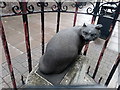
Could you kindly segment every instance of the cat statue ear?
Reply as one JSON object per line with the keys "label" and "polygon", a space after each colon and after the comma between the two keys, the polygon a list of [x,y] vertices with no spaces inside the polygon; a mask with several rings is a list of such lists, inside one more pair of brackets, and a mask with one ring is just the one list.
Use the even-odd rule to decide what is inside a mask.
{"label": "cat statue ear", "polygon": [[83,27],[87,27],[85,23],[84,22]]}
{"label": "cat statue ear", "polygon": [[99,30],[104,26],[101,24],[97,24],[95,28],[98,30]]}

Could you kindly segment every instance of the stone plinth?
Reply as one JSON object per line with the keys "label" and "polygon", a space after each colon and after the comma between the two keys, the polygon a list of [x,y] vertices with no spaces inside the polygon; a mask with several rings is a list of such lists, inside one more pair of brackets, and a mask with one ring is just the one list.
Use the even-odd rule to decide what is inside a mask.
{"label": "stone plinth", "polygon": [[[87,63],[89,59],[82,55],[78,57],[73,65],[71,65],[71,66],[67,72],[64,76],[64,78],[60,81],[59,85],[77,85],[84,84],[82,83],[86,80],[84,80],[86,76],[86,74],[85,74],[87,70],[87,65],[88,67]],[[26,81],[26,85],[31,86],[37,86],[50,85],[54,85],[54,84],[42,76],[40,75],[36,72],[38,68],[38,65],[37,65],[28,76]],[[95,84],[95,82],[91,79],[89,82],[89,84]],[[89,78],[88,76],[87,80]],[[87,82],[86,83],[87,85]]]}

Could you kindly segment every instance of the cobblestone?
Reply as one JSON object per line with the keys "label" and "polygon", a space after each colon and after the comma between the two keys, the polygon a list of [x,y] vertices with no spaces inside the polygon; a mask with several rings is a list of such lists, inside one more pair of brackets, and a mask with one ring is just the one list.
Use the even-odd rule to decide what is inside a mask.
{"label": "cobblestone", "polygon": [[8,84],[10,88],[13,88],[12,82],[9,82]]}
{"label": "cobblestone", "polygon": [[0,84],[3,82],[2,77],[0,77]]}
{"label": "cobblestone", "polygon": [[10,74],[9,74],[3,78],[6,82],[6,83],[10,83],[11,81]]}
{"label": "cobblestone", "polygon": [[20,64],[26,68],[28,68],[28,62],[24,62]]}
{"label": "cobblestone", "polygon": [[38,57],[40,57],[41,53],[41,49],[40,48],[36,48],[32,50],[32,54]]}
{"label": "cobblestone", "polygon": [[37,65],[39,62],[35,61],[33,63],[33,67]]}
{"label": "cobblestone", "polygon": [[2,78],[8,75],[9,74],[5,69],[3,70],[2,71]]}
{"label": "cobblestone", "polygon": [[23,74],[19,73],[16,75],[15,76],[16,82],[22,81],[21,80],[21,75]]}
{"label": "cobblestone", "polygon": [[25,78],[28,76],[29,72],[28,71],[23,74]]}
{"label": "cobblestone", "polygon": [[21,72],[19,71],[15,68],[13,68],[15,76],[16,75]]}
{"label": "cobblestone", "polygon": [[18,81],[17,84],[18,89],[19,88],[23,85],[22,82],[23,81]]}
{"label": "cobblestone", "polygon": [[20,62],[17,61],[19,60],[14,59],[11,60],[11,61],[13,65]]}
{"label": "cobblestone", "polygon": [[2,88],[10,88],[8,84],[4,83],[2,83]]}
{"label": "cobblestone", "polygon": [[27,60],[27,54],[25,53],[15,58],[14,59],[20,63],[26,62]]}
{"label": "cobblestone", "polygon": [[43,55],[41,54],[38,56],[32,55],[32,61],[34,62],[35,61],[39,61],[39,58]]}
{"label": "cobblestone", "polygon": [[17,65],[14,65],[14,68],[18,70],[21,74],[26,73],[24,72],[28,71],[28,68],[26,68],[23,66],[19,64],[15,64]]}
{"label": "cobblestone", "polygon": [[2,64],[2,71],[7,70],[5,71],[9,72],[9,70],[7,62],[6,62]]}

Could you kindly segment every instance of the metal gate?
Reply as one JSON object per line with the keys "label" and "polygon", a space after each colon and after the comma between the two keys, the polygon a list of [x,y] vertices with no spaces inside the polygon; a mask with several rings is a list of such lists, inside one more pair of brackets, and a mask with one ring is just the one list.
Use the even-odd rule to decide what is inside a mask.
{"label": "metal gate", "polygon": [[[25,38],[28,63],[29,72],[31,72],[32,68],[32,63],[31,50],[30,46],[29,31],[28,19],[27,15],[29,14],[33,14],[40,13],[41,15],[40,22],[41,20],[41,27],[42,39],[41,37],[42,42],[40,43],[42,43],[41,48],[42,46],[42,54],[44,54],[45,43],[44,38],[45,36],[44,31],[45,27],[44,22],[45,24],[44,15],[46,13],[57,13],[57,19],[56,23],[57,23],[56,29],[56,33],[59,32],[60,22],[61,17],[61,13],[73,13],[74,15],[73,27],[74,26],[76,25],[77,15],[80,14],[88,15],[92,15],[91,24],[95,24],[96,18],[98,17],[102,20],[100,21],[99,19],[98,23],[104,23],[103,19],[100,18],[107,14],[107,10],[110,9],[111,9],[111,13],[114,14],[111,19],[110,17],[106,18],[111,20],[111,21],[109,25],[109,28],[106,28],[109,30],[109,34],[107,36],[101,52],[93,74],[93,76],[90,76],[94,79],[95,78],[99,68],[100,64],[101,61],[105,51],[108,43],[113,31],[116,21],[119,21],[120,23],[120,20],[117,20],[118,17],[120,12],[120,2],[95,2],[97,3],[89,2],[72,2],[71,6],[73,7],[71,8],[75,8],[75,11],[71,11],[69,10],[69,6],[65,5],[65,1],[60,1],[54,0],[55,5],[51,6],[49,10],[44,10],[46,9],[44,8],[49,6],[49,2],[39,1],[41,2],[36,2],[38,8],[39,6],[40,8],[40,10],[38,11],[34,11],[34,5],[28,5],[29,2],[27,2],[24,0],[21,1],[23,2],[18,2],[19,6],[16,6],[12,7],[13,14],[2,14],[0,17],[0,33],[3,46],[6,58],[8,65],[8,66],[10,73],[11,78],[14,89],[17,89],[16,83],[14,75],[13,67],[12,67],[10,55],[8,47],[8,42],[7,44],[6,36],[4,32],[5,31],[4,28],[1,18],[8,17],[18,16],[18,15],[22,16],[23,23],[24,29]],[[115,71],[119,64],[120,60],[120,54],[119,52],[118,57],[116,57],[116,60],[108,77],[105,84],[107,86],[109,83]],[[88,3],[92,5],[92,7],[87,8],[85,12],[81,12],[78,10],[83,8],[81,7],[83,7],[88,4]],[[0,2],[0,8],[5,9],[3,8],[7,7],[7,6],[6,2]],[[109,5],[108,4],[112,6],[113,5],[115,4],[116,6],[113,11],[111,8],[105,8],[104,4],[105,5]],[[82,53],[86,56],[89,45],[90,44],[86,45],[84,49],[84,53]],[[87,74],[89,74],[89,70],[90,68],[89,66]],[[102,80],[102,77],[101,77],[98,83]],[[100,12],[104,11],[104,14]]]}

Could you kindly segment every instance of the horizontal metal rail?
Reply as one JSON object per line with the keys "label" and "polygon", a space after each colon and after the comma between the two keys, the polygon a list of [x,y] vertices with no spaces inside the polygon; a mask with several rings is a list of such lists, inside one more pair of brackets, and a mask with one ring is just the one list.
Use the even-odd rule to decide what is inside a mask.
{"label": "horizontal metal rail", "polygon": [[[37,11],[33,13],[27,13],[15,14],[9,14],[1,15],[1,17],[5,17],[18,16],[25,14],[38,14],[43,12],[41,11]],[[100,15],[88,13],[79,12],[69,11],[60,11],[60,13],[68,13],[75,14],[73,13],[79,14],[90,15],[94,16],[92,15],[97,16],[99,16],[97,17],[102,16],[104,15]],[[44,13],[58,13],[58,11],[44,11]],[[115,21],[116,21],[120,22],[120,20],[116,19]],[[107,18],[113,20],[112,18],[106,17]]]}

